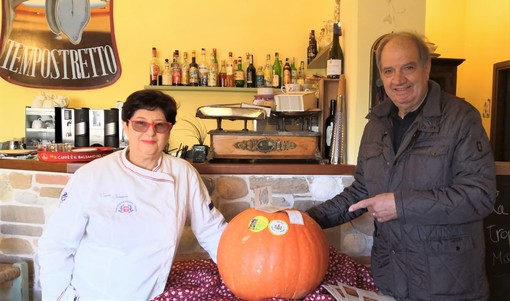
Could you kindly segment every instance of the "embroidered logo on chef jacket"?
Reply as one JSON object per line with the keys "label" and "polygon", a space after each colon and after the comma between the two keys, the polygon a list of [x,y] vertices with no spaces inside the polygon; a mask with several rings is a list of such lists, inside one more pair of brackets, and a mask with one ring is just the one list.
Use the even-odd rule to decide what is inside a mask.
{"label": "embroidered logo on chef jacket", "polygon": [[69,193],[65,192],[61,195],[60,200],[60,204],[61,204],[67,200],[68,194]]}
{"label": "embroidered logo on chef jacket", "polygon": [[116,212],[121,213],[132,213],[137,211],[135,204],[129,201],[124,201],[120,203],[119,203],[116,208]]}

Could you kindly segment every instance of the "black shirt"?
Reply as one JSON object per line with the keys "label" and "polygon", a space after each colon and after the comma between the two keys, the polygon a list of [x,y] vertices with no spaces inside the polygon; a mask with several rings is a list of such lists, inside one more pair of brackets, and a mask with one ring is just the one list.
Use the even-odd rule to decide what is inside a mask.
{"label": "black shirt", "polygon": [[398,109],[394,104],[390,115],[393,126],[393,145],[395,153],[397,152],[399,148],[405,133],[414,121],[426,102],[426,98],[419,107],[419,108],[413,111],[408,113],[402,119],[398,114]]}

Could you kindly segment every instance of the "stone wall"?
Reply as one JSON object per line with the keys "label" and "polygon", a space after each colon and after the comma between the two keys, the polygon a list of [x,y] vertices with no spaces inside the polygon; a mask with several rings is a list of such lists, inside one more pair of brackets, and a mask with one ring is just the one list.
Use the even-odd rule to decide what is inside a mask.
{"label": "stone wall", "polygon": [[[0,256],[6,260],[23,259],[29,262],[31,278],[32,300],[40,300],[40,288],[38,280],[37,263],[35,256],[39,240],[46,222],[57,205],[60,193],[72,174],[24,171],[0,169]],[[214,204],[224,215],[227,221],[246,208],[254,207],[258,204],[270,202],[275,205],[305,210],[316,204],[332,197],[352,183],[352,176],[293,175],[202,175]],[[330,244],[348,255],[359,258],[369,256],[372,242],[373,221],[369,215],[365,215],[350,223],[325,230]],[[186,228],[177,252],[182,255],[205,252],[197,243],[190,229]],[[4,299],[0,291],[0,301]]]}

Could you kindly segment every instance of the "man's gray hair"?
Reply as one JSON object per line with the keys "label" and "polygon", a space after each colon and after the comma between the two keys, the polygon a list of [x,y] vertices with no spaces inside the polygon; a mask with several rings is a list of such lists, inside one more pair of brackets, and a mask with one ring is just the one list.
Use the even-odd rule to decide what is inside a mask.
{"label": "man's gray hair", "polygon": [[417,49],[420,62],[423,67],[431,59],[429,47],[427,45],[423,36],[415,33],[402,31],[403,32],[393,32],[389,34],[384,35],[380,41],[377,46],[376,53],[376,61],[379,72],[381,72],[381,54],[384,48],[388,42],[396,38],[400,38],[405,39],[411,41],[415,45]]}

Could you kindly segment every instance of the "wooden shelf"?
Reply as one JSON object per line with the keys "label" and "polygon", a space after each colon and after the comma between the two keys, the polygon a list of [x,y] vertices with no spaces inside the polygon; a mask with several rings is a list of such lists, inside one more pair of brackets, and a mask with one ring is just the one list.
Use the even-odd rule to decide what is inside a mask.
{"label": "wooden shelf", "polygon": [[324,47],[324,49],[320,50],[316,57],[309,63],[307,67],[310,69],[319,69],[326,68],[327,62],[327,55],[329,48],[330,47]]}
{"label": "wooden shelf", "polygon": [[225,87],[215,87],[193,86],[154,86],[148,85],[143,88],[150,90],[173,91],[201,92],[231,92],[248,93],[253,94],[257,92],[257,88],[247,88]]}
{"label": "wooden shelf", "polygon": [[431,58],[431,65],[430,78],[440,84],[441,88],[446,92],[456,95],[457,77],[457,67],[464,62],[464,59],[454,58]]}
{"label": "wooden shelf", "polygon": [[[205,163],[192,163],[200,174],[254,174],[263,175],[267,174],[308,175],[350,175],[354,174],[355,166],[351,165],[312,164],[284,163]],[[0,159],[0,169],[7,169],[24,170],[73,173],[86,163],[74,163],[46,162],[35,160]]]}

